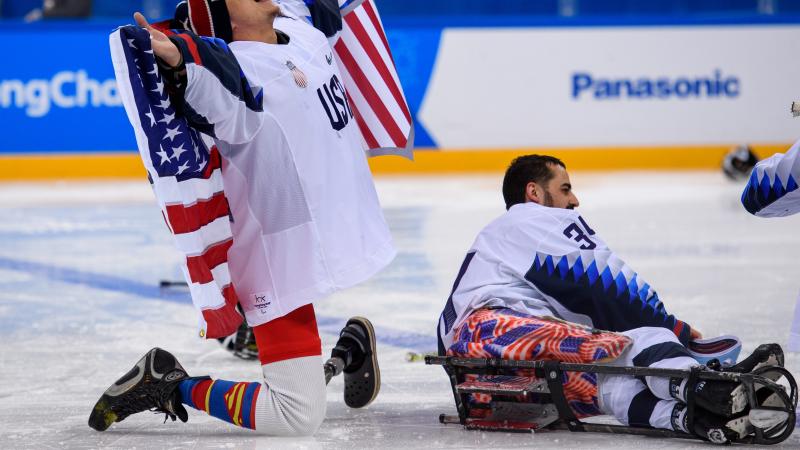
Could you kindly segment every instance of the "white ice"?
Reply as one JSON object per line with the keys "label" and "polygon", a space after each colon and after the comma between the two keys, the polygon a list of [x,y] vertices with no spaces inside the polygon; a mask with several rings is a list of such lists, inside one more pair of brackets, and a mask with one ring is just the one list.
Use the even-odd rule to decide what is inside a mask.
{"label": "white ice", "polygon": [[[392,265],[373,280],[317,304],[325,351],[333,345],[338,328],[351,315],[367,315],[376,325],[383,385],[377,401],[365,410],[350,410],[342,403],[342,379],[335,379],[328,388],[328,418],[314,438],[266,439],[191,410],[189,423],[162,423],[161,416],[145,413],[132,416],[101,434],[86,426],[89,411],[101,392],[150,348],[157,345],[173,352],[193,376],[205,374],[230,380],[258,380],[259,364],[235,359],[216,345],[196,338],[195,312],[181,289],[158,290],[159,279],[179,279],[178,258],[146,182],[0,184],[0,447],[9,448],[515,448],[519,447],[615,449],[705,447],[709,444],[641,437],[553,432],[514,434],[464,431],[460,426],[438,424],[439,413],[455,413],[449,384],[441,368],[405,362],[406,351],[434,351],[434,327],[463,256],[481,227],[503,212],[499,174],[476,177],[383,177],[376,183],[400,253]],[[624,259],[653,285],[670,311],[708,335],[737,334],[744,340],[744,354],[763,342],[787,343],[794,305],[800,289],[800,217],[757,219],[746,213],[738,202],[741,186],[711,172],[572,173],[572,179],[585,219]],[[787,354],[787,367],[800,376],[800,356]],[[781,447],[800,448],[800,432],[795,432]]]}

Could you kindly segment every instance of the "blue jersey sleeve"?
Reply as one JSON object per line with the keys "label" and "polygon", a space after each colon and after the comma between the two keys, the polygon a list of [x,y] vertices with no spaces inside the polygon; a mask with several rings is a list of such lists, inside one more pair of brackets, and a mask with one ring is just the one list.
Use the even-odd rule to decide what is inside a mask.
{"label": "blue jersey sleeve", "polygon": [[800,161],[798,154],[800,147],[800,141],[797,141],[785,154],[779,153],[759,162],[753,169],[749,180],[742,194],[741,201],[747,211],[759,217],[780,217],[790,215],[800,211],[800,192],[798,188],[798,178],[800,178]]}

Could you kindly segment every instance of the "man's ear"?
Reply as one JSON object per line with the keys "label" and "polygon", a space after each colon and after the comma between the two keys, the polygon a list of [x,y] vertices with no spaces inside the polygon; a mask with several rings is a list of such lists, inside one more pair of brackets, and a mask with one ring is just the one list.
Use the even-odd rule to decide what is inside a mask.
{"label": "man's ear", "polygon": [[533,202],[538,204],[542,204],[543,197],[543,192],[540,186],[539,186],[534,182],[530,182],[526,185],[525,192],[525,202]]}

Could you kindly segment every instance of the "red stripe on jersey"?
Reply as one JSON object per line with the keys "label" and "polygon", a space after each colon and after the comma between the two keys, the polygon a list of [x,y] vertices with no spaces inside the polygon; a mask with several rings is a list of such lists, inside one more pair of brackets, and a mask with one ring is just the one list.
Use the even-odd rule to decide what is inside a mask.
{"label": "red stripe on jersey", "polygon": [[175,205],[167,205],[166,210],[169,222],[174,234],[180,234],[193,232],[210,223],[219,218],[224,217],[229,215],[229,207],[227,199],[222,191],[214,194],[211,198],[199,201],[195,204],[187,207],[181,204]]}
{"label": "red stripe on jersey", "polygon": [[676,336],[680,338],[685,326],[684,322],[680,321],[681,320],[676,320],[676,322],[673,328],[673,331]]}
{"label": "red stripe on jersey", "polygon": [[204,284],[212,281],[214,278],[211,270],[223,263],[227,263],[227,253],[232,244],[232,238],[227,240],[214,244],[203,252],[201,255],[187,257],[186,263],[192,283],[197,283]]}
{"label": "red stripe on jersey", "polygon": [[364,138],[369,149],[379,148],[380,146],[373,134],[366,123],[363,117],[360,113],[355,103],[352,99],[349,93],[347,93],[348,101],[354,114],[357,124]]}
{"label": "red stripe on jersey", "polygon": [[392,61],[393,66],[396,66],[394,62],[392,54],[386,37],[382,26],[379,20],[370,0],[368,0],[362,3],[364,9],[382,41],[386,49],[387,54],[388,54]]}
{"label": "red stripe on jersey", "polygon": [[378,51],[363,25],[355,14],[348,14],[345,18],[347,23],[379,73],[409,123],[411,119],[406,103],[400,90],[384,60],[381,56]]}
{"label": "red stripe on jersey", "polygon": [[341,39],[335,46],[337,53],[350,74],[354,82],[359,89],[366,100],[397,147],[404,148],[407,142],[407,139],[388,110],[355,60],[352,54]]}
{"label": "red stripe on jersey", "polygon": [[181,33],[174,36],[183,40],[187,45],[187,47],[192,57],[195,64],[202,66],[202,60],[199,53],[197,46],[191,37],[185,33]]}
{"label": "red stripe on jersey", "polygon": [[227,285],[222,290],[222,295],[225,301],[224,306],[216,309],[203,309],[202,312],[203,317],[207,324],[206,337],[208,339],[220,338],[228,336],[236,332],[242,321],[242,317],[236,308],[238,301],[237,295],[232,285]]}

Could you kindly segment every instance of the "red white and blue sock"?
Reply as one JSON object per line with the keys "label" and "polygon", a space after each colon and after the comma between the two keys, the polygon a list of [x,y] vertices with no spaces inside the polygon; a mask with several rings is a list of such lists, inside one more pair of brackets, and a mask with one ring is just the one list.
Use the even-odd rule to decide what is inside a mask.
{"label": "red white and blue sock", "polygon": [[263,387],[261,382],[235,382],[223,380],[215,380],[207,378],[195,378],[182,381],[179,386],[182,402],[186,405],[198,410],[204,411],[212,416],[227,422],[244,428],[255,429],[255,420],[256,402],[260,391]]}
{"label": "red white and blue sock", "polygon": [[[299,308],[282,317],[253,328],[259,352],[259,357],[265,377],[265,381],[253,382],[238,382],[205,378],[192,378],[182,381],[179,385],[182,403],[234,425],[255,430],[258,422],[264,429],[258,426],[258,430],[271,434],[288,435],[292,429],[286,427],[287,419],[279,414],[288,406],[273,404],[278,400],[269,392],[271,384],[282,393],[281,397],[296,397],[292,404],[297,409],[296,414],[307,416],[321,413],[324,418],[325,404],[325,385],[321,362],[321,346],[313,306],[309,304]],[[257,409],[259,398],[266,403]]]}

